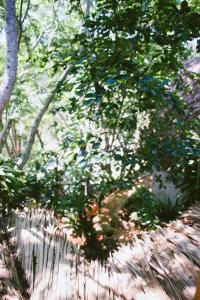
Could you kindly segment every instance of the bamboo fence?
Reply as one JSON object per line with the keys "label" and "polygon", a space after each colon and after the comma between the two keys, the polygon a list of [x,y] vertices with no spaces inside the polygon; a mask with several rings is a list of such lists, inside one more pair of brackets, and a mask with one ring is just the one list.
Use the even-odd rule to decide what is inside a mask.
{"label": "bamboo fence", "polygon": [[29,291],[31,300],[71,300],[75,299],[92,300],[122,299],[127,300],[192,300],[195,292],[196,281],[200,268],[200,204],[195,204],[181,219],[170,223],[164,228],[159,227],[156,231],[149,233],[144,233],[134,237],[131,244],[121,246],[108,260],[104,265],[97,261],[88,262],[82,254],[78,246],[73,244],[69,241],[64,228],[59,225],[51,212],[43,210],[28,210],[21,212],[15,212],[10,220],[11,241],[15,244],[17,256],[21,263],[30,286]]}

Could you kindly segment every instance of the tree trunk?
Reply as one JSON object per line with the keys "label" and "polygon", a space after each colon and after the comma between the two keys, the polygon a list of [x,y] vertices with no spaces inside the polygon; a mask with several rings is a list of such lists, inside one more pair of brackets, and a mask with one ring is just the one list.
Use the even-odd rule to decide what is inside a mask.
{"label": "tree trunk", "polygon": [[27,140],[25,148],[20,159],[18,163],[18,167],[21,169],[22,169],[28,160],[30,156],[32,148],[35,139],[36,133],[37,135],[38,128],[42,119],[50,104],[53,100],[55,95],[62,85],[66,78],[68,73],[71,68],[71,64],[67,69],[64,70],[61,76],[52,92],[48,95],[44,102],[43,106],[39,112],[38,113],[34,121],[28,137]]}
{"label": "tree trunk", "polygon": [[89,17],[90,15],[91,1],[92,0],[87,0],[86,3],[86,17]]}
{"label": "tree trunk", "polygon": [[13,120],[9,119],[8,119],[5,124],[1,133],[0,134],[0,153],[1,153],[5,144],[7,137],[8,136],[11,124],[11,121]]}
{"label": "tree trunk", "polygon": [[[38,113],[35,119],[32,127],[29,134],[25,148],[21,157],[18,163],[18,168],[22,169],[28,160],[30,156],[35,137],[37,134],[38,128],[42,119],[50,104],[53,100],[56,93],[59,89],[65,80],[70,69],[71,69],[72,65],[71,65],[66,69],[64,70],[56,86],[49,96],[45,99],[44,104],[42,108]],[[86,17],[90,17],[91,0],[87,0],[86,3]]]}
{"label": "tree trunk", "polygon": [[15,0],[5,0],[5,7],[6,29],[6,48],[7,56],[5,69],[4,71],[2,83],[0,87],[0,116],[2,116],[2,114],[5,108],[11,97],[16,79],[17,69],[17,63],[18,65],[17,58],[18,47],[17,36],[16,14],[15,9]]}

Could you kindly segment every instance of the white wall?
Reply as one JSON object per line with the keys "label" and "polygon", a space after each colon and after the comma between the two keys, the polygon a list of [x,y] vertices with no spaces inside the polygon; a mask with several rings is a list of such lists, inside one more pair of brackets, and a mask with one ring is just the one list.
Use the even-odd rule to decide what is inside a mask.
{"label": "white wall", "polygon": [[[176,187],[172,181],[170,181],[168,172],[163,171],[155,171],[153,174],[152,191],[153,193],[156,197],[158,199],[164,203],[168,203],[169,200],[172,204],[174,204],[176,203],[177,196],[180,192],[180,189]],[[161,180],[157,181],[158,177],[162,180],[162,186],[160,189],[160,181]]]}

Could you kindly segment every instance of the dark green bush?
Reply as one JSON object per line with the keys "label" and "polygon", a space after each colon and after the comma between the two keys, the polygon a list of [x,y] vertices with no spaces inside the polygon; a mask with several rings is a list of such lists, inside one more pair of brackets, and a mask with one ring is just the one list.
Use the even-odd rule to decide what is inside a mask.
{"label": "dark green bush", "polygon": [[157,210],[157,202],[158,202],[154,196],[147,188],[143,187],[138,187],[133,195],[129,198],[125,208],[128,215],[133,218],[134,221],[137,221],[137,223],[144,227],[149,228],[155,228],[158,223]]}
{"label": "dark green bush", "polygon": [[156,208],[157,212],[157,215],[161,223],[164,222],[168,222],[168,221],[176,219],[177,217],[180,213],[180,211],[184,208],[184,204],[181,202],[180,202],[177,200],[175,204],[173,204],[169,201],[165,203],[161,202],[162,201],[157,202]]}
{"label": "dark green bush", "polygon": [[175,205],[170,202],[164,203],[158,199],[156,199],[154,195],[147,188],[143,187],[138,187],[133,195],[129,198],[127,203],[125,207],[127,215],[141,227],[149,229],[155,229],[158,224],[164,222],[175,219],[177,216],[182,206],[177,202]]}
{"label": "dark green bush", "polygon": [[17,166],[10,160],[9,160],[2,157],[0,159],[0,209],[1,213],[5,214],[5,212],[13,208],[22,207],[24,204],[24,195],[26,194],[27,190],[25,183],[25,177],[23,173],[17,169]]}
{"label": "dark green bush", "polygon": [[28,192],[26,196],[27,201],[30,202],[33,200],[38,205],[45,208],[51,208],[58,212],[62,206],[62,200],[64,196],[63,170],[60,167],[56,153],[52,152],[40,155],[37,160],[31,161],[28,168],[26,170],[26,184],[28,188]]}

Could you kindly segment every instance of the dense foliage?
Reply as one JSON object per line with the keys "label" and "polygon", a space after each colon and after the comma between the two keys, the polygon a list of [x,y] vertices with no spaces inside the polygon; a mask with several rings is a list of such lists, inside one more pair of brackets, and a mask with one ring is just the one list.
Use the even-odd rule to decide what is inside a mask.
{"label": "dense foliage", "polygon": [[[19,207],[26,205],[53,208],[58,215],[67,217],[66,224],[71,227],[78,236],[84,235],[93,252],[88,255],[94,256],[99,247],[106,252],[117,243],[114,229],[109,227],[101,241],[93,226],[94,215],[85,212],[94,204],[100,209],[104,206],[103,199],[114,191],[131,189],[134,181],[147,172],[152,173],[156,170],[168,172],[171,181],[182,190],[177,199],[177,206],[170,203],[164,204],[145,188],[139,188],[123,207],[124,220],[132,219],[139,227],[144,229],[155,228],[157,224],[175,217],[182,206],[199,199],[200,187],[200,120],[190,112],[183,96],[192,89],[185,81],[183,73],[184,61],[199,54],[200,13],[198,1],[158,0],[133,1],[129,0],[67,1],[47,1],[34,0],[30,1],[16,1],[16,9],[19,28],[19,62],[18,77],[10,103],[2,117],[2,134],[8,122],[8,127],[4,139],[0,141],[0,150],[3,155],[0,162],[0,197],[2,210]],[[0,28],[4,36],[4,7],[0,1]],[[4,52],[4,41],[0,36],[0,41],[3,45],[0,51],[0,65],[3,70]],[[199,82],[199,75],[186,71],[190,79]],[[21,164],[29,147],[31,155]],[[67,70],[65,78],[59,75]],[[24,171],[19,171],[19,167],[25,165]]]}
{"label": "dense foliage", "polygon": [[20,207],[22,207],[25,202],[24,196],[27,188],[25,183],[25,179],[22,173],[18,170],[16,166],[14,167],[13,163],[9,160],[1,157],[0,160],[0,213],[5,214],[8,208],[9,209]]}

